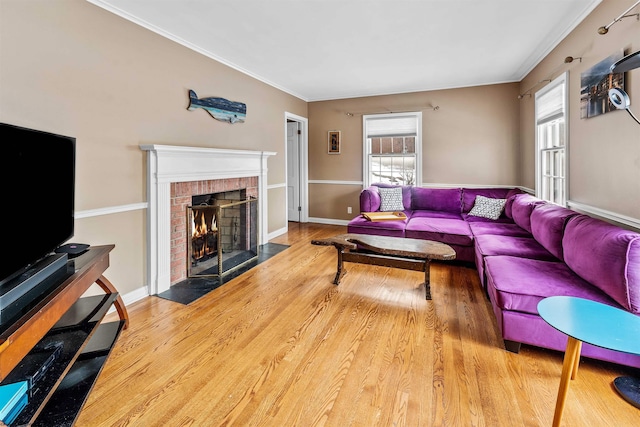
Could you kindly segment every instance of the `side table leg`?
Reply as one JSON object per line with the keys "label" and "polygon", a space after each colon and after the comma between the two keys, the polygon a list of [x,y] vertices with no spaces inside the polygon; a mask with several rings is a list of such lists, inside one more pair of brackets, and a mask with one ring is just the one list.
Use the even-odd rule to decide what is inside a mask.
{"label": "side table leg", "polygon": [[[121,320],[125,321],[124,325],[124,329],[128,329],[129,320],[128,313],[122,299],[119,293],[114,304],[115,307]],[[113,284],[104,276],[100,276],[95,282],[102,288],[102,290],[109,294],[113,293],[117,293],[117,290]]]}
{"label": "side table leg", "polygon": [[345,268],[344,270],[343,259],[343,255],[344,249],[336,246],[337,252],[337,271],[333,284],[338,285],[339,285],[341,279],[347,272]]}
{"label": "side table leg", "polygon": [[563,368],[558,393],[552,427],[560,427],[562,414],[564,409],[570,379],[576,375],[577,375],[577,363],[579,360],[581,350],[582,342],[571,337],[568,337],[568,340],[563,363]]}
{"label": "side table leg", "polygon": [[579,348],[576,352],[575,357],[575,359],[573,363],[573,369],[571,373],[571,380],[573,380],[577,379],[577,375],[579,366],[581,351],[582,342],[578,341]]}

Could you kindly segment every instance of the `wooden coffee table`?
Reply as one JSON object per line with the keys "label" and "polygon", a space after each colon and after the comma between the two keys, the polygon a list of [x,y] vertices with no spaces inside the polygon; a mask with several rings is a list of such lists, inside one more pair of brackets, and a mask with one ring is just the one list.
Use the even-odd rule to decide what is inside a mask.
{"label": "wooden coffee table", "polygon": [[337,250],[337,272],[333,284],[339,285],[341,278],[347,273],[342,263],[349,262],[420,271],[425,272],[425,281],[426,299],[431,301],[430,278],[430,260],[452,260],[456,258],[456,253],[451,247],[443,243],[425,240],[360,234],[342,234],[328,238],[314,240],[310,242],[315,245],[334,246]]}

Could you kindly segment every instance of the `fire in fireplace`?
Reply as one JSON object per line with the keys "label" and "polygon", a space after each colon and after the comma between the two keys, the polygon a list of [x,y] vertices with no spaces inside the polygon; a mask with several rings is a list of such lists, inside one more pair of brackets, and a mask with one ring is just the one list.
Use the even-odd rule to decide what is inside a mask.
{"label": "fire in fireplace", "polygon": [[218,240],[217,235],[218,231],[215,216],[215,209],[199,207],[191,207],[191,229],[192,259],[196,262],[206,257],[216,255],[218,251]]}
{"label": "fire in fireplace", "polygon": [[188,245],[187,254],[188,277],[216,277],[221,278],[226,274],[252,261],[257,260],[258,255],[257,232],[257,199],[252,197],[247,198],[244,190],[202,195],[192,197],[192,205],[187,208]]}

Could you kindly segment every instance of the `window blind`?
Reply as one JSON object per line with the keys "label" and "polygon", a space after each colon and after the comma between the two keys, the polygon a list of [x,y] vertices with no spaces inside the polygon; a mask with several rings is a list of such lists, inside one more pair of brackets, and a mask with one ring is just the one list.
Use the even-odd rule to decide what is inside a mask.
{"label": "window blind", "polygon": [[406,136],[417,136],[417,122],[415,114],[414,116],[401,116],[381,118],[367,118],[366,123],[366,138],[381,137]]}
{"label": "window blind", "polygon": [[542,124],[559,118],[564,115],[564,85],[558,85],[539,97],[536,101],[536,124]]}

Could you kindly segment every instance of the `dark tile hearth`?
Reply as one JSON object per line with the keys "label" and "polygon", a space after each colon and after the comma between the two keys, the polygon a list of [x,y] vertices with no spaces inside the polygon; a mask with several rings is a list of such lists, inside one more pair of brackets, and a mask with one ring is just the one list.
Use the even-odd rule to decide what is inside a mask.
{"label": "dark tile hearth", "polygon": [[249,263],[242,267],[224,276],[224,282],[215,277],[211,278],[189,278],[170,287],[170,289],[157,295],[159,297],[172,301],[187,305],[191,303],[227,282],[237,277],[259,264],[288,248],[288,245],[268,243],[260,246],[258,259]]}

